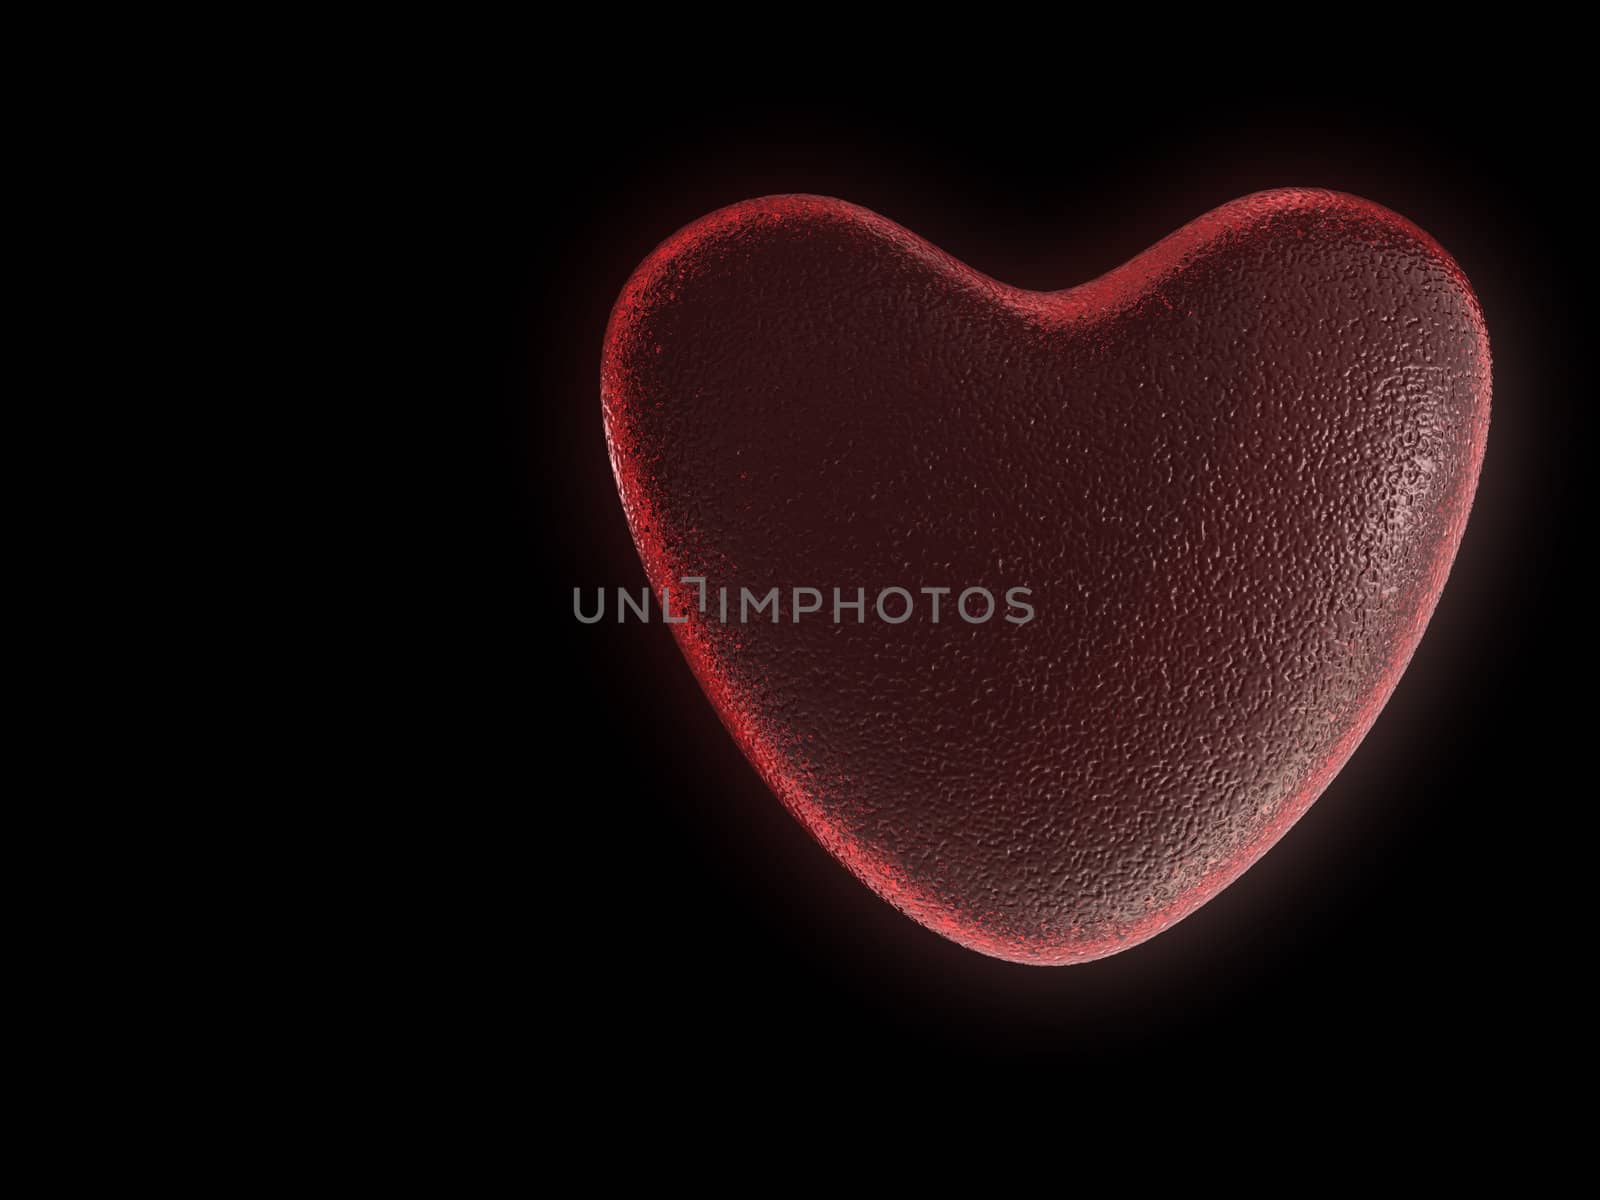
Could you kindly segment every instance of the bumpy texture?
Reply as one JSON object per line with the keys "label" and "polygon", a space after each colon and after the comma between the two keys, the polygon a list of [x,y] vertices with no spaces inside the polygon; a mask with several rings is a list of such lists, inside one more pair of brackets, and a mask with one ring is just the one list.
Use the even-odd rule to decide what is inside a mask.
{"label": "bumpy texture", "polygon": [[[965,946],[1013,961],[1072,964],[1125,949],[1182,919],[1242,873],[1312,804],[1364,736],[1409,660],[1437,600],[1464,528],[1485,444],[1490,400],[1490,356],[1480,309],[1461,271],[1433,240],[1397,215],[1347,194],[1291,189],[1252,195],[1207,214],[1101,280],[1058,293],[1027,293],[986,278],[877,215],[834,199],[781,195],[714,212],[666,241],[635,273],[616,304],[603,353],[604,426],[622,500],[653,589],[689,620],[669,626],[728,729],[789,810],[857,877],[914,919]],[[986,625],[960,621],[947,595],[937,624],[919,587],[988,587],[998,606]],[[762,594],[782,588],[781,619],[719,620],[718,588]],[[913,592],[915,615],[890,625],[872,607],[890,584]],[[819,588],[824,610],[793,621],[789,588]],[[1005,590],[1028,586],[1035,619],[1008,624]],[[832,622],[833,588],[868,605]],[[705,577],[711,600],[702,614],[682,577]]]}

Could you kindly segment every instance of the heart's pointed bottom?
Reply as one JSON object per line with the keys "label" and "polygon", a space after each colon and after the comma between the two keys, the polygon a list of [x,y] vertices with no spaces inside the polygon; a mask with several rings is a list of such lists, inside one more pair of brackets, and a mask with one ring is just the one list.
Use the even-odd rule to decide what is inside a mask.
{"label": "heart's pointed bottom", "polygon": [[[1067,293],[1025,293],[988,280],[875,214],[823,197],[774,197],[722,209],[671,238],[640,267],[615,305],[601,378],[606,430],[621,497],[654,593],[706,594],[672,629],[701,685],[746,755],[804,827],[872,889],[927,928],[988,955],[1028,963],[1082,963],[1136,945],[1193,912],[1245,870],[1299,818],[1343,766],[1397,684],[1437,601],[1463,530],[1487,439],[1489,346],[1475,297],[1449,255],[1407,221],[1356,197],[1293,189],[1251,196],[1205,215],[1121,269]],[[983,587],[1000,596],[1028,588],[1031,620],[931,618],[925,589]],[[780,619],[738,620],[741,596],[812,588],[844,608],[782,600]],[[900,586],[920,605],[902,624],[884,618],[869,598]]]}

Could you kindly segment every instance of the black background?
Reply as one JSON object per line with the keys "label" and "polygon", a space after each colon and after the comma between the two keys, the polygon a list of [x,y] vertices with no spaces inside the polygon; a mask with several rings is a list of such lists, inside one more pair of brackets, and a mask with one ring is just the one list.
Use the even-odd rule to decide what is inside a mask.
{"label": "black background", "polygon": [[[1465,1076],[1534,1053],[1571,1001],[1564,840],[1588,787],[1570,768],[1581,705],[1568,678],[1585,647],[1571,586],[1590,540],[1576,512],[1581,142],[1562,99],[1543,95],[1484,111],[1393,96],[1361,102],[1274,90],[1270,97],[947,95],[827,87],[826,96],[748,80],[691,97],[672,87],[616,88],[582,100],[531,84],[460,97],[432,131],[439,158],[416,167],[442,205],[423,219],[454,271],[446,303],[464,322],[463,356],[434,402],[481,433],[466,473],[472,513],[451,533],[459,555],[426,628],[452,664],[447,693],[437,698],[453,738],[437,855],[448,856],[461,978],[499,1012],[529,1011],[537,1042],[579,1047],[590,1072],[732,1068],[756,1075],[816,1066],[879,1076],[923,1068],[949,1078],[976,1064],[1105,1066],[1195,1081],[1246,1059],[1325,1071]],[[1479,495],[1453,575],[1417,656],[1372,733],[1310,813],[1240,881],[1181,925],[1120,956],[1075,968],[1037,969],[992,961],[945,942],[889,909],[814,845],[742,760],[660,624],[580,626],[571,615],[571,590],[644,583],[611,480],[600,420],[597,367],[608,309],[629,273],[660,240],[716,206],[767,193],[832,194],[878,211],[988,274],[1023,287],[1062,288],[1103,273],[1212,206],[1280,184],[1334,187],[1382,202],[1428,230],[1459,260],[1483,301],[1495,359],[1494,412]]]}

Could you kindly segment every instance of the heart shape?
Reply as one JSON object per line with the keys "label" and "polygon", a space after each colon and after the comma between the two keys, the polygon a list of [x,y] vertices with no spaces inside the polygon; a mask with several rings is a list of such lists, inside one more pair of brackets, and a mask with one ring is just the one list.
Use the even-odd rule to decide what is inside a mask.
{"label": "heart shape", "polygon": [[[1209,212],[1102,279],[1058,293],[1023,292],[984,277],[880,216],[832,198],[780,195],[720,209],[669,238],[631,276],[613,310],[601,367],[604,422],[619,493],[651,585],[700,684],[750,761],[803,826],[868,886],[921,924],[971,949],[1023,963],[1080,963],[1128,948],[1181,920],[1239,876],[1307,810],[1355,749],[1394,688],[1431,616],[1462,535],[1486,443],[1491,361],[1480,308],[1461,270],[1431,237],[1375,203],[1328,191],[1286,189],[1252,195]],[[778,589],[776,610],[742,608]]]}

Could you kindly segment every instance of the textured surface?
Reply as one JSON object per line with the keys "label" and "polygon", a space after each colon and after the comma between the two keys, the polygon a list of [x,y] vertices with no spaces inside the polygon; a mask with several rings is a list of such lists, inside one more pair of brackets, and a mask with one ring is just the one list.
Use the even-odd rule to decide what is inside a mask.
{"label": "textured surface", "polygon": [[[968,947],[1021,962],[1072,963],[1111,954],[1167,928],[1231,882],[1307,809],[1360,742],[1406,665],[1438,597],[1465,523],[1487,434],[1491,363],[1481,315],[1463,274],[1431,238],[1376,204],[1331,192],[1284,190],[1251,196],[1207,214],[1101,280],[1059,293],[1021,292],[981,276],[881,217],[834,199],[792,196],[750,201],[712,214],[666,241],[631,278],[614,310],[601,372],[606,431],[622,501],[654,591],[668,585],[690,620],[670,627],[723,721],[787,808],[859,878],[914,919]],[[931,614],[924,594],[907,622],[891,626],[872,611],[872,598],[886,587],[988,587],[998,614],[982,626]],[[719,621],[716,588],[783,589],[781,620]],[[868,597],[866,620],[831,621],[833,588]],[[823,612],[792,621],[788,588],[822,590]],[[1005,589],[1030,587],[1033,621],[1006,623]],[[709,580],[709,612],[697,613],[685,575]]]}

